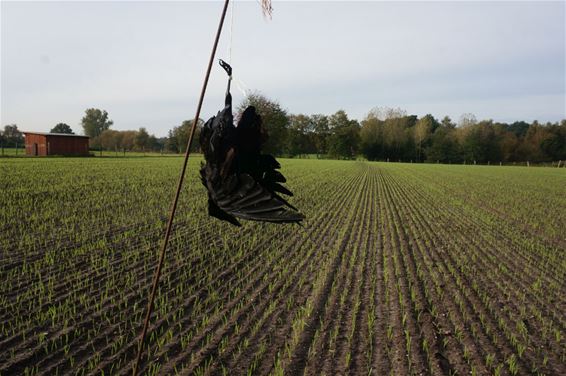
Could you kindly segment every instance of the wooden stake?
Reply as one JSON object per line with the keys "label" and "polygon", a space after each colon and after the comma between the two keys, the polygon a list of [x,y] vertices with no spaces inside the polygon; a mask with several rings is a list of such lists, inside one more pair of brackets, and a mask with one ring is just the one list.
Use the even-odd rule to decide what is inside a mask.
{"label": "wooden stake", "polygon": [[227,10],[229,0],[225,0],[224,7],[221,16],[213,46],[200,96],[190,134],[178,183],[177,189],[171,206],[169,218],[165,234],[163,240],[160,256],[157,268],[154,275],[151,293],[148,304],[142,333],[140,338],[136,360],[133,369],[133,376],[136,376],[139,364],[143,350],[143,346],[148,329],[151,314],[153,309],[153,305],[164,259],[172,227],[173,221],[187,166],[191,147],[196,127],[198,121],[212,66]]}

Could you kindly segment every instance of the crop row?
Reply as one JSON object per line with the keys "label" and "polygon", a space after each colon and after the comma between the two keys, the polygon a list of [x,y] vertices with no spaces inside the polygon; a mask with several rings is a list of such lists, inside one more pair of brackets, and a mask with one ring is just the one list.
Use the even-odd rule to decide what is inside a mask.
{"label": "crop row", "polygon": [[[198,180],[198,160],[192,160],[164,267],[140,370],[146,374],[494,374],[566,374],[565,338],[566,316],[564,245],[559,229],[566,207],[558,186],[564,175],[545,169],[512,169],[493,167],[287,160],[283,164],[289,188],[297,194],[291,201],[308,216],[304,226],[246,223],[238,229],[206,216],[206,193]],[[177,174],[179,158],[116,159],[11,160],[0,167],[8,178],[1,181],[0,203],[7,209],[0,214],[0,273],[4,282],[0,288],[0,374],[130,374],[171,194]]]}

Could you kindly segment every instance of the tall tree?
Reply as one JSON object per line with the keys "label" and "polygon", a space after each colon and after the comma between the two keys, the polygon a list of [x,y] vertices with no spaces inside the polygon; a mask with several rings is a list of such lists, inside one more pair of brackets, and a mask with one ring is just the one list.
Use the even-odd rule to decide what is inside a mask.
{"label": "tall tree", "polygon": [[85,111],[85,115],[82,119],[81,122],[85,135],[86,135],[92,138],[96,137],[102,134],[102,132],[110,128],[114,121],[108,119],[108,115],[107,111],[93,108],[90,108]]}
{"label": "tall tree", "polygon": [[385,157],[394,160],[407,160],[414,159],[414,128],[417,118],[414,114],[409,116],[390,118],[385,120],[383,129]]}
{"label": "tall tree", "polygon": [[560,125],[556,124],[550,124],[546,126],[549,133],[548,137],[541,141],[541,148],[548,158],[548,160],[566,160],[566,120],[562,120]]}
{"label": "tall tree", "polygon": [[306,115],[300,114],[298,115],[290,115],[289,118],[290,122],[287,137],[287,145],[286,150],[288,154],[295,155],[315,153],[316,151],[312,134],[313,125],[310,117]]}
{"label": "tall tree", "polygon": [[501,150],[499,144],[499,138],[492,121],[489,120],[469,125],[465,128],[466,132],[462,144],[464,159],[471,162],[483,163],[501,161]]}
{"label": "tall tree", "polygon": [[123,148],[122,147],[123,132],[108,129],[102,132],[102,134],[98,137],[98,141],[103,148],[107,150],[112,150],[116,151]]}
{"label": "tall tree", "polygon": [[454,163],[461,161],[461,153],[460,146],[455,136],[454,127],[446,123],[444,123],[432,134],[429,147],[428,145],[425,151],[427,161],[431,162]]}
{"label": "tall tree", "polygon": [[528,131],[530,124],[524,121],[516,121],[508,126],[508,130],[514,134],[518,137],[524,137]]}
{"label": "tall tree", "polygon": [[407,116],[407,111],[400,108],[393,108],[385,106],[381,107],[375,107],[369,111],[368,116],[369,117],[384,121],[384,120],[400,118]]}
{"label": "tall tree", "polygon": [[441,125],[448,129],[454,129],[456,125],[454,124],[449,116],[445,116],[441,121]]}
{"label": "tall tree", "polygon": [[543,145],[548,143],[548,140],[552,138],[551,132],[544,126],[535,120],[529,127],[522,141],[521,151],[522,156],[521,160],[524,160],[532,162],[540,162],[552,159],[545,152]]}
{"label": "tall tree", "polygon": [[475,115],[471,113],[465,113],[461,115],[458,125],[463,128],[464,128],[477,124],[477,120]]}
{"label": "tall tree", "polygon": [[142,151],[146,151],[150,146],[150,136],[145,127],[140,127],[134,139],[134,144],[137,149]]}
{"label": "tall tree", "polygon": [[73,130],[71,128],[68,124],[64,123],[58,123],[56,126],[51,129],[50,133],[72,134],[74,134]]}
{"label": "tall tree", "polygon": [[361,124],[360,137],[360,145],[361,151],[368,160],[376,160],[384,158],[384,146],[383,135],[384,121],[379,119],[371,110]]}
{"label": "tall tree", "polygon": [[[172,138],[169,142],[169,145],[175,145],[178,153],[185,153],[193,122],[193,120],[184,120],[180,126],[174,127],[171,134]],[[199,140],[200,133],[204,123],[203,119],[199,119],[195,131],[193,142],[191,146],[191,152],[196,152],[200,149],[198,140]]]}
{"label": "tall tree", "polygon": [[121,148],[125,150],[133,150],[135,145],[135,138],[137,134],[137,131],[133,130],[127,130],[129,131],[125,131],[119,132],[122,134],[121,141]]}
{"label": "tall tree", "polygon": [[12,147],[16,146],[20,147],[24,142],[24,138],[23,133],[18,130],[18,126],[15,124],[4,125],[4,130],[2,133],[3,141],[3,145],[8,147]]}
{"label": "tall tree", "polygon": [[520,145],[519,139],[514,132],[506,131],[501,136],[499,145],[502,161],[518,161],[517,150]]}
{"label": "tall tree", "polygon": [[177,140],[174,133],[174,129],[170,129],[172,130],[169,130],[164,145],[165,150],[169,152],[177,153],[181,152],[180,151],[177,144]]}
{"label": "tall tree", "polygon": [[360,126],[357,120],[350,120],[344,110],[340,110],[329,117],[329,127],[332,135],[329,137],[328,152],[335,157],[348,158],[353,158],[358,152]]}
{"label": "tall tree", "polygon": [[316,114],[311,116],[311,121],[313,128],[313,137],[312,135],[315,150],[317,154],[326,154],[328,151],[327,145],[330,134],[328,122],[328,116],[320,114]]}
{"label": "tall tree", "polygon": [[427,146],[425,144],[429,139],[431,135],[435,130],[438,126],[438,123],[432,115],[428,114],[423,117],[419,119],[416,123],[414,131],[414,139],[417,150],[417,154],[416,159],[420,162],[423,158],[422,152],[423,150],[423,146]]}

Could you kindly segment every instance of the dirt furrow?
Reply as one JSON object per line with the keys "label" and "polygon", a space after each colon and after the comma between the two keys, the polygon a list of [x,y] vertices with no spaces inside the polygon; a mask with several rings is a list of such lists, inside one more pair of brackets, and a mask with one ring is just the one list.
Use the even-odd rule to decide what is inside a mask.
{"label": "dirt furrow", "polygon": [[333,317],[335,317],[335,323],[336,337],[334,343],[333,352],[333,356],[327,358],[326,363],[328,371],[323,367],[323,373],[332,374],[344,374],[348,369],[352,360],[352,355],[350,352],[350,345],[352,341],[353,329],[355,313],[360,307],[360,303],[357,299],[361,290],[361,276],[363,263],[360,262],[368,251],[362,247],[363,241],[364,224],[363,219],[368,212],[368,199],[371,188],[369,184],[370,176],[369,171],[366,180],[368,181],[364,190],[363,200],[358,208],[354,218],[357,227],[352,228],[349,243],[346,247],[346,254],[349,255],[347,262],[343,264],[343,267],[338,274],[339,278],[344,280],[344,286],[341,290],[340,303],[338,310]]}
{"label": "dirt furrow", "polygon": [[[435,247],[426,247],[426,249],[434,254],[431,259],[432,265],[444,265],[444,269],[441,275],[445,282],[449,282],[452,287],[451,291],[445,288],[443,289],[454,292],[454,297],[448,300],[441,298],[444,302],[444,306],[450,307],[448,317],[455,323],[453,328],[448,327],[444,331],[451,334],[447,338],[450,343],[453,339],[454,333],[461,333],[468,347],[466,349],[461,339],[457,342],[462,342],[462,353],[458,359],[470,358],[469,355],[464,356],[465,350],[470,351],[472,346],[477,346],[474,340],[469,337],[472,324],[465,324],[471,319],[477,319],[477,314],[468,311],[466,315],[467,319],[460,316],[459,320],[454,321],[451,316],[460,315],[460,308],[454,304],[454,298],[459,298],[468,299],[466,291],[462,291],[457,279],[446,279],[446,277],[452,275],[451,270],[455,270],[454,266],[455,262],[451,256],[458,253],[458,251],[443,252],[442,254],[438,253]],[[414,222],[417,230],[415,234],[416,238],[421,237],[425,234],[431,235],[440,233],[438,229],[431,229],[432,224],[424,220],[432,212],[436,210],[434,206],[430,207],[426,214],[422,213],[423,208],[419,205],[412,205],[409,210],[420,217],[418,221]],[[507,355],[503,359],[508,358],[514,351],[508,342],[507,347],[498,346],[494,343],[492,344]],[[468,304],[475,309],[483,304],[479,300],[474,304]],[[410,197],[410,193],[404,192],[402,197]],[[487,337],[493,342],[493,339],[486,334]],[[445,243],[440,238],[441,245]],[[405,189],[399,185],[401,190]],[[479,347],[476,351],[480,351]]]}
{"label": "dirt furrow", "polygon": [[[344,257],[346,246],[349,240],[352,228],[354,224],[352,221],[348,221],[348,227],[344,227],[342,234],[343,238],[341,244],[329,266],[329,270],[325,274],[324,279],[319,291],[313,296],[312,305],[312,311],[307,319],[297,344],[296,344],[288,364],[284,366],[288,371],[294,374],[299,374],[304,371],[308,357],[308,351],[313,341],[315,334],[319,328],[324,313],[324,309],[331,294],[341,264]],[[357,192],[356,203],[350,211],[349,218],[351,219],[358,209],[362,199],[363,191],[367,184],[367,168],[364,172],[363,182]]]}
{"label": "dirt furrow", "polygon": [[[186,355],[181,355],[181,358],[172,360],[172,364],[180,364],[184,359]],[[247,296],[245,295],[249,293],[250,292],[246,290],[242,295],[233,301],[236,302],[241,301],[241,298]],[[223,326],[219,324],[218,323],[215,330],[222,330]],[[190,364],[191,364],[195,363],[192,358]],[[356,183],[352,185],[355,187],[358,183]],[[323,238],[327,235],[323,233]],[[337,200],[336,202],[341,202],[341,200]],[[175,353],[174,350],[173,353]]]}
{"label": "dirt furrow", "polygon": [[[103,303],[102,309],[94,311],[95,307],[90,307],[91,313],[82,312],[85,318],[82,322],[74,323],[73,327],[81,328],[81,330],[88,330],[93,327],[97,322],[106,321],[103,319],[113,312],[123,314],[123,309],[127,307],[134,307],[134,303],[139,307],[143,307],[148,294],[144,293],[140,298],[139,293],[145,291],[151,282],[152,275],[152,271],[148,269],[143,271],[143,279],[138,275],[138,287],[132,290],[127,294],[121,298],[120,305],[116,305],[111,296],[107,297]],[[75,339],[72,335],[69,344],[79,354],[84,353],[88,353],[97,340],[92,339],[80,347],[80,341],[84,340],[83,336],[79,336]],[[163,278],[164,280],[173,273],[177,276],[179,270],[183,269],[182,267],[176,268],[165,268]],[[67,331],[56,335],[56,333],[49,336],[49,340],[53,342],[58,340],[59,337]],[[114,325],[110,325],[102,334],[114,332]],[[38,360],[29,360],[25,359],[19,359],[19,363],[25,360],[24,365],[29,362],[36,364]],[[245,262],[246,262],[244,257],[233,267],[235,268]],[[217,281],[226,281],[221,278],[227,275],[223,273],[218,276]],[[32,354],[38,353],[40,349],[40,345],[35,345],[35,350]],[[28,340],[36,340],[32,332]],[[51,353],[51,358],[54,359],[58,353]],[[202,290],[195,296],[203,296]],[[192,280],[197,280],[194,275]],[[64,349],[60,349],[61,354]],[[120,292],[119,288],[116,292]]]}
{"label": "dirt furrow", "polygon": [[[471,265],[468,261],[455,261],[456,269],[463,271],[461,275],[464,281],[464,285],[473,286],[477,284],[481,287],[475,292],[487,292],[492,296],[496,297],[495,301],[505,310],[494,311],[491,306],[485,307],[496,324],[497,331],[507,331],[497,316],[503,314],[507,322],[514,323],[527,320],[525,314],[521,313],[522,308],[529,310],[534,307],[523,304],[519,306],[518,302],[524,301],[518,294],[517,287],[508,282],[511,277],[506,275],[501,269],[497,256],[486,252],[493,247],[482,246],[482,244],[489,244],[490,240],[485,238],[483,232],[479,231],[480,235],[472,238],[463,228],[454,235],[461,237],[463,243],[468,247],[472,246],[480,257],[473,257]],[[550,342],[538,340],[536,334],[543,336],[546,329],[537,325],[537,320],[532,320],[536,315],[528,320],[529,324],[525,324],[525,328],[529,330],[529,337],[533,344],[525,349],[524,358],[527,358],[531,369],[541,368],[535,364],[537,359],[541,358],[542,354],[550,359],[552,364],[560,364],[560,355],[554,351],[555,345]],[[470,271],[466,272],[473,265],[478,265],[474,268],[473,276],[469,276]],[[459,253],[449,253],[449,257],[458,257]],[[558,317],[553,315],[545,319],[552,321]],[[503,286],[507,285],[504,293],[499,289]],[[481,296],[477,296],[476,301],[484,300]],[[536,348],[537,354],[531,354]],[[460,221],[466,221],[466,218],[461,218]],[[529,289],[525,285],[523,291]],[[519,362],[523,362],[526,360],[521,358]],[[456,224],[455,217],[452,223]],[[471,224],[464,228],[469,229]],[[511,337],[511,341],[516,340]]]}
{"label": "dirt furrow", "polygon": [[[395,187],[387,179],[383,179],[386,210],[390,215],[390,223],[394,229],[393,234],[396,246],[393,258],[400,272],[397,276],[397,297],[402,308],[402,321],[403,325],[402,340],[407,356],[410,373],[423,373],[428,367],[429,360],[421,347],[423,326],[430,327],[432,323],[423,323],[422,320],[428,316],[421,316],[424,295],[419,288],[415,265],[407,261],[412,256],[413,250],[408,243],[406,218],[402,218],[399,212],[402,201],[394,200],[395,194]],[[383,177],[383,172],[379,175]]]}
{"label": "dirt furrow", "polygon": [[369,179],[370,183],[368,187],[369,197],[365,210],[367,214],[364,226],[365,241],[362,246],[365,251],[365,256],[363,264],[363,272],[360,283],[361,286],[360,293],[357,299],[359,306],[355,319],[355,328],[350,349],[352,355],[352,359],[347,374],[367,374],[372,372],[371,364],[374,348],[375,340],[373,330],[375,323],[374,318],[375,304],[373,304],[373,297],[375,290],[375,281],[374,277],[371,273],[375,262],[376,251],[374,243],[375,231],[377,227],[375,223],[375,206],[377,186],[376,179],[376,173],[373,169]]}

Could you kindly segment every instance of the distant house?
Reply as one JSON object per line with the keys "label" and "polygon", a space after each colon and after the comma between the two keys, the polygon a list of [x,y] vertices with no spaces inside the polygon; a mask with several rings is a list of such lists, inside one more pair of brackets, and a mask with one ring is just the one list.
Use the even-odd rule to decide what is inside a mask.
{"label": "distant house", "polygon": [[52,133],[32,132],[23,132],[25,136],[25,141],[26,155],[33,156],[46,156],[51,155],[74,156],[84,156],[89,155],[89,137],[71,134]]}

